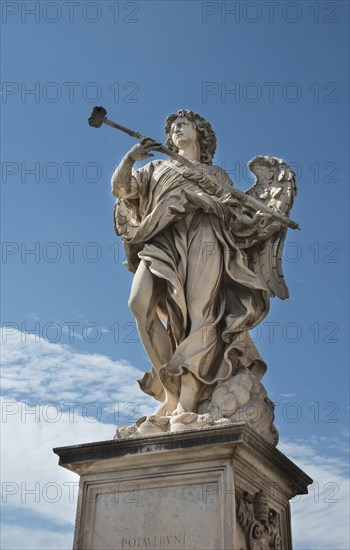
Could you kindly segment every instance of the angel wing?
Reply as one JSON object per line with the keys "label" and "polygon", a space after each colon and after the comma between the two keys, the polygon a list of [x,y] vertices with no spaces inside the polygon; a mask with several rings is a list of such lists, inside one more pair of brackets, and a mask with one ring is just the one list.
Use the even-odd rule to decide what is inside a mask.
{"label": "angel wing", "polygon": [[124,263],[130,272],[135,272],[140,261],[137,254],[142,249],[142,245],[131,245],[130,241],[135,235],[140,224],[140,219],[137,200],[126,200],[118,199],[115,205],[114,212],[114,225],[115,231],[118,236],[121,236],[126,255],[126,259]]}
{"label": "angel wing", "polygon": [[[246,193],[262,202],[274,210],[289,216],[297,191],[295,173],[287,163],[280,159],[269,156],[257,156],[248,162],[248,167],[256,177],[256,182]],[[265,231],[266,239],[264,233],[262,229],[260,239],[254,245],[245,250],[249,266],[267,287],[271,296],[277,296],[283,300],[288,298],[289,294],[282,270],[282,260],[283,248],[287,231],[287,227],[281,227],[270,235],[267,227]]]}

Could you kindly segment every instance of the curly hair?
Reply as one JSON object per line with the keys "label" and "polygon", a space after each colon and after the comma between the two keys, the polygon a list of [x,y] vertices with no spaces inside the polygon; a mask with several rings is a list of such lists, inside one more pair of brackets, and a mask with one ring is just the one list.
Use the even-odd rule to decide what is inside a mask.
{"label": "curly hair", "polygon": [[178,153],[178,149],[171,139],[170,131],[172,123],[179,117],[185,117],[195,125],[198,137],[198,141],[200,148],[201,162],[205,164],[211,165],[216,149],[216,136],[209,122],[208,122],[202,117],[193,111],[186,109],[182,109],[173,114],[169,115],[166,120],[165,128],[165,132],[167,136],[167,142],[168,147]]}

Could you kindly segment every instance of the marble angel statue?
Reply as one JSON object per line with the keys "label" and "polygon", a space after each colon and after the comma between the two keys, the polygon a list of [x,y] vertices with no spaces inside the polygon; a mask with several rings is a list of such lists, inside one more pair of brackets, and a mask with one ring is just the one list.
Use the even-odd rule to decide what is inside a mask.
{"label": "marble angel statue", "polygon": [[[135,168],[134,163],[154,156],[151,152],[162,151],[162,145],[150,138],[144,138],[127,152],[112,176],[112,191],[117,199],[115,211],[115,226],[124,243],[127,268],[135,273],[128,305],[136,319],[140,337],[152,365],[139,382],[141,389],[160,402],[153,418],[158,430],[180,429],[194,420],[202,425],[218,422],[247,421],[272,443],[277,444],[277,432],[273,425],[273,405],[260,381],[267,368],[248,332],[267,316],[271,296],[287,299],[288,293],[282,270],[282,254],[287,227],[271,215],[271,211],[289,216],[296,192],[295,176],[291,168],[282,160],[272,157],[256,157],[247,165],[256,176],[256,183],[245,193],[269,209],[255,209],[231,194],[233,184],[227,173],[212,162],[216,148],[216,137],[209,122],[192,111],[183,109],[167,117],[165,129],[168,147],[201,169],[194,171],[173,158],[152,161],[140,168]],[[139,419],[138,430],[142,432],[142,425],[147,420]]]}

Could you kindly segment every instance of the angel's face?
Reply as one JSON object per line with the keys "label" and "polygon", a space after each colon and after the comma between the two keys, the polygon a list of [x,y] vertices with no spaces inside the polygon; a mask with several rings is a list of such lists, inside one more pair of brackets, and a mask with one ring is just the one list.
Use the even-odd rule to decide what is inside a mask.
{"label": "angel's face", "polygon": [[197,142],[197,132],[195,124],[190,121],[185,117],[179,117],[171,124],[170,135],[172,140],[178,149],[182,149]]}

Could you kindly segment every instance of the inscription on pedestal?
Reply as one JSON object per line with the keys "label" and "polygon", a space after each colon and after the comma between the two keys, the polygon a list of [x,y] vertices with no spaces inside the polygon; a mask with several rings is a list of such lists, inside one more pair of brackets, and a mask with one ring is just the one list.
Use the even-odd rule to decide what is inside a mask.
{"label": "inscription on pedestal", "polygon": [[202,473],[188,475],[162,476],[117,484],[109,482],[90,485],[86,497],[86,506],[87,514],[83,539],[83,547],[104,550],[110,550],[113,540],[113,550],[153,549],[162,550],[202,550],[206,548],[218,548],[222,546],[224,526],[224,503],[218,498],[207,498],[209,480],[211,494],[218,494],[221,482],[221,472],[215,472],[204,478]]}
{"label": "inscription on pedestal", "polygon": [[176,535],[161,535],[150,537],[136,538],[126,539],[122,539],[121,544],[121,549],[148,548],[148,549],[155,548],[163,549],[164,548],[186,548],[186,544],[188,546],[190,535],[188,534],[180,534]]}

